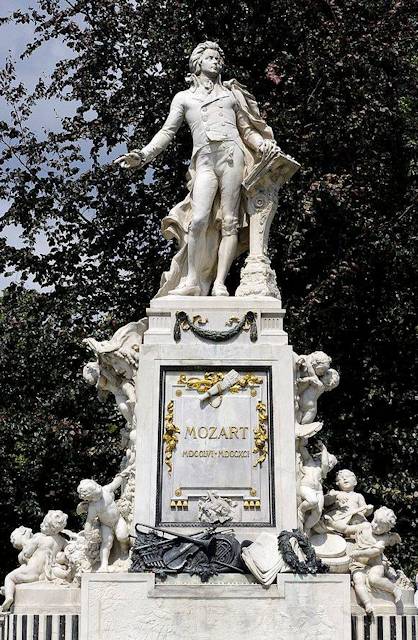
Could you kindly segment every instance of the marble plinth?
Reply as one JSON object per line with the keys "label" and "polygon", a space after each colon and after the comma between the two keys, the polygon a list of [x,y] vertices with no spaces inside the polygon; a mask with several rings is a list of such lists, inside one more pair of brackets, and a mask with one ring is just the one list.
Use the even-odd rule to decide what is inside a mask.
{"label": "marble plinth", "polygon": [[[211,489],[237,504],[231,523],[240,539],[255,539],[262,528],[277,531],[295,528],[297,524],[294,420],[293,353],[283,329],[284,311],[278,301],[272,298],[168,297],[152,301],[148,312],[149,324],[141,348],[136,386],[137,408],[136,500],[134,522],[181,529],[186,533],[201,525],[198,516],[198,505]],[[201,403],[201,394],[191,385],[194,378],[201,380],[206,372],[229,372],[232,368],[242,376],[256,376],[259,381],[235,392],[224,393],[220,408]],[[176,327],[176,313],[182,310],[200,329],[219,332],[229,331],[249,312],[254,313],[255,323],[252,334],[249,326],[227,341],[206,339],[185,326]],[[257,435],[262,425],[267,436],[265,447],[257,448]],[[177,431],[169,431],[173,424]]]}
{"label": "marble plinth", "polygon": [[265,589],[245,576],[228,574],[212,579],[209,584],[203,584],[195,577],[184,575],[159,583],[150,574],[122,574],[110,576],[103,574],[84,574],[82,585],[82,613],[81,640],[217,640],[224,638],[239,640],[243,638],[271,640],[351,640],[349,576],[312,576],[280,575],[277,583]]}
{"label": "marble plinth", "polygon": [[352,633],[352,640],[416,640],[418,636],[418,613],[414,603],[414,590],[403,590],[401,603],[395,604],[391,595],[386,592],[373,590],[370,595],[374,613],[373,617],[366,616],[363,607],[359,604],[355,591],[351,587]]}
{"label": "marble plinth", "polygon": [[78,640],[79,636],[80,610],[80,597],[81,591],[79,587],[73,585],[63,586],[43,582],[17,585],[14,604],[12,610],[4,616],[4,640]]}

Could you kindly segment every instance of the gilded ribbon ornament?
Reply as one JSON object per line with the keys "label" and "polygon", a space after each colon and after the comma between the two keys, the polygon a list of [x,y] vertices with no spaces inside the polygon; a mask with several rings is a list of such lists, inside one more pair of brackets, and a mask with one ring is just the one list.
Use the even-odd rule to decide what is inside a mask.
{"label": "gilded ribbon ornament", "polygon": [[174,402],[172,399],[167,406],[165,420],[165,428],[163,436],[163,441],[165,442],[164,457],[164,461],[168,469],[169,473],[171,473],[173,468],[173,463],[172,458],[178,442],[178,438],[177,434],[181,432],[174,424]]}
{"label": "gilded ribbon ornament", "polygon": [[[185,384],[189,389],[193,389],[202,394],[209,390],[214,385],[223,380],[225,373],[221,372],[206,372],[202,378],[196,377],[188,377],[184,374],[179,375],[178,384]],[[252,387],[264,383],[262,378],[251,373],[247,373],[240,377],[238,381],[227,390],[232,393],[236,393],[248,387]]]}
{"label": "gilded ribbon ornament", "polygon": [[258,458],[253,466],[261,465],[266,460],[268,453],[268,431],[267,433],[268,417],[265,403],[259,401],[256,406],[258,417],[258,428],[254,430],[255,442],[255,446],[252,453],[258,454]]}

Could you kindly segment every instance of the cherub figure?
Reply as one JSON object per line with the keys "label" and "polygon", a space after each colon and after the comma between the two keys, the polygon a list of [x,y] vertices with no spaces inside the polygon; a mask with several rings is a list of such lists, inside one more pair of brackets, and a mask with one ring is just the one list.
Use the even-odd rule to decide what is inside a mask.
{"label": "cherub figure", "polygon": [[98,391],[98,398],[101,402],[105,402],[111,392],[114,395],[116,403],[120,412],[130,426],[132,426],[134,409],[136,400],[135,389],[133,382],[115,374],[111,368],[97,362],[88,362],[83,369],[83,376],[87,383],[95,387]]}
{"label": "cherub figure", "polygon": [[77,489],[79,497],[84,501],[77,506],[77,513],[80,514],[87,511],[87,518],[84,526],[84,530],[88,535],[91,531],[97,518],[100,523],[101,535],[100,558],[100,563],[99,572],[108,572],[109,557],[115,537],[120,544],[122,552],[127,554],[129,550],[129,535],[128,526],[119,509],[115,501],[115,492],[122,484],[125,475],[131,471],[130,466],[125,471],[117,474],[113,481],[107,485],[103,486],[91,479],[85,479],[81,481]]}
{"label": "cherub figure", "polygon": [[321,452],[311,455],[306,446],[306,439],[300,437],[297,442],[300,466],[299,467],[299,481],[298,494],[300,499],[300,503],[298,509],[298,514],[300,523],[303,527],[304,533],[309,537],[312,529],[320,520],[324,504],[324,499],[322,481],[337,463],[336,457],[329,453],[322,441],[317,441]]}
{"label": "cherub figure", "polygon": [[[350,570],[354,587],[359,600],[363,605],[367,614],[373,614],[373,608],[368,587],[382,590],[392,594],[396,603],[401,600],[402,592],[399,586],[385,576],[385,564],[384,551],[385,547],[401,543],[401,537],[396,533],[389,533],[396,523],[396,517],[393,511],[385,506],[376,510],[372,522],[365,522],[351,525],[333,521],[332,526],[338,531],[349,537],[353,537],[355,542],[353,549],[349,552],[350,558]],[[330,516],[325,516],[326,521],[331,521]]]}
{"label": "cherub figure", "polygon": [[32,535],[32,530],[25,527],[20,527],[14,530],[11,535],[11,542],[14,547],[21,550],[18,557],[21,566],[6,575],[4,586],[4,592],[5,600],[2,606],[2,611],[7,611],[13,603],[17,584],[35,582],[40,580],[53,578],[52,568],[58,557],[68,542],[66,538],[61,535],[67,523],[67,515],[59,510],[49,510],[41,524],[39,533]]}
{"label": "cherub figure", "polygon": [[367,516],[372,514],[373,510],[373,505],[367,505],[363,495],[354,491],[357,484],[357,479],[354,473],[348,469],[344,469],[339,471],[336,477],[336,483],[339,490],[332,490],[327,493],[324,498],[325,512],[328,517],[326,524],[326,530],[331,531],[335,531],[332,522],[339,522],[343,524],[358,524],[365,521]]}
{"label": "cherub figure", "polygon": [[297,373],[296,382],[298,395],[296,413],[296,421],[298,425],[305,425],[313,423],[317,413],[317,403],[319,398],[324,392],[332,390],[338,386],[340,379],[338,372],[334,369],[330,368],[331,359],[328,355],[321,351],[316,351],[311,354],[299,356],[296,361],[297,369]]}

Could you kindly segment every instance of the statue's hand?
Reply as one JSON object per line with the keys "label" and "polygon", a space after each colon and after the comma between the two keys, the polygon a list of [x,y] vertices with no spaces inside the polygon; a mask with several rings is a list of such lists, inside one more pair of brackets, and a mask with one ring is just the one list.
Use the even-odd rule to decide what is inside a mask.
{"label": "statue's hand", "polygon": [[145,165],[146,161],[145,156],[139,151],[133,151],[119,157],[112,162],[115,164],[119,164],[123,168],[139,168]]}
{"label": "statue's hand", "polygon": [[279,152],[280,148],[274,140],[266,139],[260,144],[258,148],[258,152],[261,154],[265,154],[272,151],[276,151]]}

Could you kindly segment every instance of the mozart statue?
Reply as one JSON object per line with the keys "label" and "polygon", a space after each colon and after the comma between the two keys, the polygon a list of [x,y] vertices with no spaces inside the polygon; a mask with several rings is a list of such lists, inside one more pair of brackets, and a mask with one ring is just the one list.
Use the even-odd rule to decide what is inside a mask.
{"label": "mozart statue", "polygon": [[147,145],[140,150],[134,150],[114,160],[124,168],[139,168],[150,162],[165,150],[184,121],[189,125],[193,138],[193,151],[188,173],[188,193],[185,199],[174,207],[162,223],[162,232],[165,238],[177,240],[178,252],[174,257],[169,271],[163,274],[157,297],[167,295],[206,296],[211,291],[212,296],[228,296],[225,280],[234,258],[248,248],[248,222],[247,199],[242,189],[243,182],[263,155],[279,155],[280,151],[275,142],[272,130],[261,117],[254,97],[234,79],[223,83],[221,76],[224,59],[223,51],[217,43],[207,41],[198,45],[188,59],[191,73],[186,77],[191,87],[174,95],[167,121]]}

